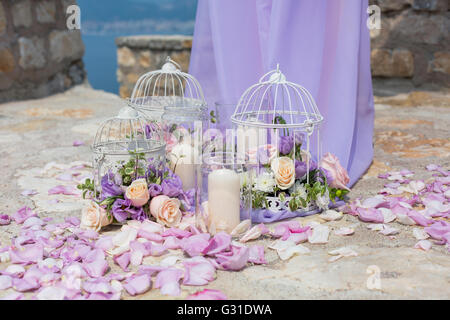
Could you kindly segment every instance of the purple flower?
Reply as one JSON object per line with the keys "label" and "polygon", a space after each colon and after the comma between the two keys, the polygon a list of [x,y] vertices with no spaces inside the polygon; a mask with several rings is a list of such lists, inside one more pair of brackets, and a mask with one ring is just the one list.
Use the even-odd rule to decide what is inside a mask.
{"label": "purple flower", "polygon": [[158,184],[153,183],[149,185],[149,193],[152,198],[162,194],[163,190],[162,186]]}
{"label": "purple flower", "polygon": [[193,207],[195,203],[195,188],[191,189],[181,193],[180,194],[178,197],[182,204],[184,211],[189,211],[194,208]]}
{"label": "purple flower", "polygon": [[[300,180],[306,178],[307,168],[308,170],[306,162],[298,161],[300,160],[295,160],[295,174],[296,180]],[[310,163],[309,172],[310,172],[317,169],[317,164],[313,161],[311,159]]]}
{"label": "purple flower", "polygon": [[316,178],[320,183],[324,183],[323,177],[326,177],[328,186],[333,180],[333,177],[328,170],[324,169],[325,168],[320,168],[317,172],[316,174]]}
{"label": "purple flower", "polygon": [[298,146],[302,145],[305,139],[305,134],[304,132],[296,131],[294,134],[295,145]]}
{"label": "purple flower", "polygon": [[112,211],[113,215],[118,222],[122,222],[126,220],[126,219],[130,217],[134,220],[138,220],[141,221],[145,219],[145,213],[142,207],[138,208],[134,207],[129,199],[120,199],[120,198],[115,200],[114,204],[112,206]]}
{"label": "purple flower", "polygon": [[123,191],[121,187],[116,183],[115,176],[112,172],[108,172],[110,173],[104,175],[101,180],[102,194],[102,199],[109,197],[115,196],[119,196],[123,194]]}
{"label": "purple flower", "polygon": [[182,182],[179,176],[175,174],[171,173],[167,178],[162,181],[161,185],[163,194],[170,197],[177,197],[182,191],[183,193],[182,186]]}
{"label": "purple flower", "polygon": [[281,136],[279,140],[279,151],[281,155],[286,155],[290,153],[293,147],[294,143],[294,141],[293,136]]}

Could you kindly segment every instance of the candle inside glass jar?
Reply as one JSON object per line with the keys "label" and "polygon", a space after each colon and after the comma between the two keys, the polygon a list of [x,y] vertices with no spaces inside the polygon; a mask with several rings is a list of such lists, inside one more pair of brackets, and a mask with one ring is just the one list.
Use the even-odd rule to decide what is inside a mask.
{"label": "candle inside glass jar", "polygon": [[235,171],[228,169],[217,169],[208,174],[208,201],[209,219],[210,225],[214,225],[217,232],[220,231],[225,231],[229,233],[240,223],[240,177]]}

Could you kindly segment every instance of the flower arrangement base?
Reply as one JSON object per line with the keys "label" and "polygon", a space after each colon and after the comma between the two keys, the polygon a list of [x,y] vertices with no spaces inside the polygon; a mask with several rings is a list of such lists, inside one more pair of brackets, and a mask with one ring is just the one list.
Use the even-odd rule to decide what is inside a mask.
{"label": "flower arrangement base", "polygon": [[[252,223],[268,223],[292,218],[299,217],[304,217],[319,213],[322,211],[321,209],[316,206],[312,206],[308,208],[300,209],[295,211],[291,211],[288,205],[291,198],[287,196],[284,201],[277,197],[267,197],[269,208],[257,209],[252,211]],[[329,207],[330,209],[338,207],[344,205],[346,201],[339,200],[334,203],[330,203]]]}

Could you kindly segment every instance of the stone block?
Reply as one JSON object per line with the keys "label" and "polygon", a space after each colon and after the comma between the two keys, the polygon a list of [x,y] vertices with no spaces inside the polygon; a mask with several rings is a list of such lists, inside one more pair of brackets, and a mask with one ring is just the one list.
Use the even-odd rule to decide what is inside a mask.
{"label": "stone block", "polygon": [[393,50],[387,49],[373,49],[371,53],[371,62],[372,74],[373,76],[390,77],[412,77],[414,73],[414,59],[413,55],[410,51],[403,49],[397,49]]}
{"label": "stone block", "polygon": [[448,36],[448,28],[450,27],[448,19],[443,15],[430,15],[418,14],[408,11],[397,17],[391,22],[390,38],[411,43],[417,43],[425,45],[431,44],[432,45],[436,45],[445,40]]}
{"label": "stone block", "polygon": [[27,69],[40,68],[44,67],[46,63],[46,52],[43,38],[36,37],[30,38],[21,37],[18,41],[19,45],[20,58],[19,59],[19,64],[23,69]]}
{"label": "stone block", "polygon": [[11,51],[7,48],[2,48],[4,49],[0,49],[0,73],[8,73],[14,70],[15,64],[15,60],[13,55]]}
{"label": "stone block", "polygon": [[404,9],[411,5],[411,0],[376,0],[374,4],[378,5],[380,8],[382,12],[397,11]]}
{"label": "stone block", "polygon": [[131,50],[127,47],[122,47],[118,49],[117,54],[117,59],[119,66],[130,67],[134,66],[136,62],[136,60],[133,51]]}
{"label": "stone block", "polygon": [[51,55],[51,59],[56,62],[60,62],[66,59],[73,60],[77,60],[81,59],[84,53],[84,44],[83,44],[80,32],[77,30],[69,30],[67,31],[52,31],[49,36],[50,51]]}
{"label": "stone block", "polygon": [[132,91],[129,87],[122,85],[119,89],[119,93],[120,97],[125,98],[127,98],[131,96]]}
{"label": "stone block", "polygon": [[4,34],[6,31],[7,22],[6,15],[4,7],[2,3],[0,3],[0,35]]}
{"label": "stone block", "polygon": [[448,9],[448,0],[413,0],[412,3],[412,7],[414,10],[425,11],[447,11]]}
{"label": "stone block", "polygon": [[144,68],[152,68],[155,64],[152,58],[152,55],[150,51],[141,51],[138,58],[139,62],[139,65]]}
{"label": "stone block", "polygon": [[27,0],[16,2],[12,5],[11,13],[12,11],[13,25],[16,27],[25,27],[27,28],[31,26],[33,21],[32,18],[31,1]]}
{"label": "stone block", "polygon": [[443,73],[450,74],[450,53],[448,52],[437,52],[435,53],[434,54],[434,59],[429,62],[428,71],[429,72],[438,72]]}
{"label": "stone block", "polygon": [[414,73],[414,58],[412,53],[409,50],[399,49],[394,50],[392,55],[393,67],[393,77],[412,77]]}
{"label": "stone block", "polygon": [[54,1],[52,0],[48,1],[42,0],[37,2],[36,3],[36,18],[38,22],[45,23],[52,23],[56,21],[56,6]]}

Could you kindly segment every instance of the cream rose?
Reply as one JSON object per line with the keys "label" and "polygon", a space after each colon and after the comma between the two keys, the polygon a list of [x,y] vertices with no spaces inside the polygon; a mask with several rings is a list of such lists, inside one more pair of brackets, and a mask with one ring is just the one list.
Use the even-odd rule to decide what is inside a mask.
{"label": "cream rose", "polygon": [[131,203],[136,207],[141,207],[147,203],[150,197],[149,194],[148,187],[147,183],[145,179],[137,179],[132,182],[130,186],[127,187],[125,194],[128,199],[130,199]]}
{"label": "cream rose", "polygon": [[289,188],[294,184],[295,180],[295,168],[294,161],[288,157],[278,157],[273,160],[271,164],[271,168],[274,174],[275,179],[278,186],[281,190],[285,190]]}
{"label": "cream rose", "polygon": [[332,181],[329,183],[331,187],[349,190],[350,189],[346,186],[349,182],[349,177],[346,169],[342,167],[340,163],[338,158],[334,155],[330,153],[328,153],[320,160],[319,165],[320,167],[327,170],[332,177]]}
{"label": "cream rose", "polygon": [[166,226],[169,227],[177,226],[181,222],[182,214],[180,208],[180,200],[163,195],[161,195],[152,199],[150,203],[150,212],[152,216],[156,218],[157,222]]}
{"label": "cream rose", "polygon": [[90,229],[98,231],[103,227],[108,225],[112,223],[113,219],[112,215],[109,215],[104,208],[100,207],[97,203],[93,201],[89,201],[83,206],[82,211],[81,222],[80,227],[84,229]]}

